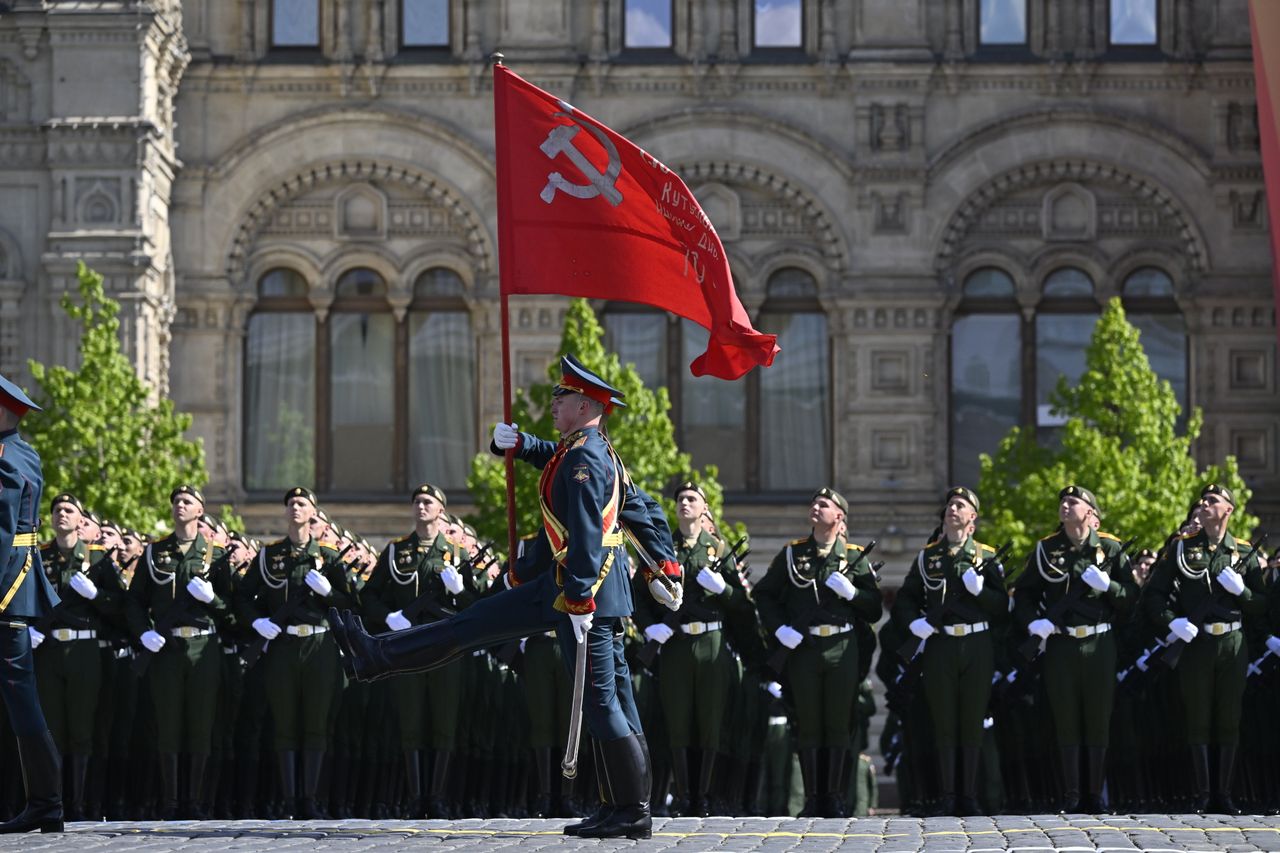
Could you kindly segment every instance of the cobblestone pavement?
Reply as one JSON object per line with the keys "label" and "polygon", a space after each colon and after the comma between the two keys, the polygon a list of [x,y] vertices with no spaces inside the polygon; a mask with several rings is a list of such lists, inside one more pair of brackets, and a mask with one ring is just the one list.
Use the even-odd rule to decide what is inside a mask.
{"label": "cobblestone pavement", "polygon": [[709,850],[815,853],[838,850],[859,853],[904,853],[954,851],[1130,851],[1196,853],[1200,851],[1280,851],[1280,818],[1179,815],[1106,816],[1102,818],[1079,816],[1004,816],[993,818],[870,818],[855,820],[802,820],[783,818],[664,819],[655,821],[653,839],[646,841],[574,839],[561,835],[563,820],[380,821],[273,822],[269,821],[71,824],[63,835],[0,836],[0,851],[144,851],[148,853],[263,850],[314,853],[347,853],[402,850],[449,851],[604,849],[672,850],[680,853]]}

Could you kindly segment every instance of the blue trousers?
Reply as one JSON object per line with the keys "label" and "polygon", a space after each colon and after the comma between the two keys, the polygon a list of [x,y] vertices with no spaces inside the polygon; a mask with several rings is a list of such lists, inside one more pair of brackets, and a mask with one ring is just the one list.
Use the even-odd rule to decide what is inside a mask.
{"label": "blue trousers", "polygon": [[32,648],[27,627],[12,627],[0,625],[0,658],[3,662],[3,669],[0,673],[0,694],[5,704],[15,735],[21,737],[43,735],[48,728],[40,703],[34,671]]}

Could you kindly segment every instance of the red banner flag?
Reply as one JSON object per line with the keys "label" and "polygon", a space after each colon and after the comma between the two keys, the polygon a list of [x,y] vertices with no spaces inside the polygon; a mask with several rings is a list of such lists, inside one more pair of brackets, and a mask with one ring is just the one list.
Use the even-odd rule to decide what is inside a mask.
{"label": "red banner flag", "polygon": [[527,82],[504,66],[495,66],[495,108],[501,289],[503,294],[554,294],[634,302],[657,306],[709,329],[708,349],[691,363],[691,373],[735,380],[757,365],[768,366],[778,351],[776,336],[757,332],[736,294],[723,244],[696,199],[679,177],[647,152],[567,103]]}
{"label": "red banner flag", "polygon": [[[1273,256],[1273,286],[1278,317],[1280,317],[1280,3],[1252,1],[1250,7],[1258,125]],[[1280,321],[1277,325],[1277,339],[1280,343]]]}

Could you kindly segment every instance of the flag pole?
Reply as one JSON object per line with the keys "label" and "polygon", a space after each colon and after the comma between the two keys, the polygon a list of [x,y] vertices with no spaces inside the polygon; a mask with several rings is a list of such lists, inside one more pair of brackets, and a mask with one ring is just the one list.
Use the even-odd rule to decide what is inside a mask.
{"label": "flag pole", "polygon": [[[496,52],[491,55],[494,71],[495,146],[498,176],[499,275],[500,283],[500,310],[503,392],[503,423],[511,423],[512,416],[509,319],[509,276],[513,273],[509,256],[512,244],[509,219],[510,213],[509,184],[503,180],[509,173],[508,140],[505,132],[506,110],[506,87],[498,82],[498,69],[502,67],[503,53]],[[504,454],[508,535],[508,567],[512,570],[516,557],[517,526],[516,528],[514,449],[508,449]],[[502,215],[505,208],[507,216]]]}

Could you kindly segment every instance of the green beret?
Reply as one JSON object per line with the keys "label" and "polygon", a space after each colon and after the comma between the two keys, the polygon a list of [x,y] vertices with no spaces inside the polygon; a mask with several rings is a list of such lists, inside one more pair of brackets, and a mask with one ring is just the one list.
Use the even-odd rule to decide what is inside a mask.
{"label": "green beret", "polygon": [[980,504],[979,499],[975,492],[968,488],[962,486],[958,486],[950,489],[946,494],[944,500],[944,507],[955,497],[959,497],[969,503],[977,513],[980,509]]}
{"label": "green beret", "polygon": [[67,492],[63,492],[53,498],[50,505],[50,513],[61,503],[68,503],[75,507],[82,515],[87,514],[87,511],[81,502],[74,494]]}
{"label": "green beret", "polygon": [[1234,507],[1236,504],[1233,494],[1227,487],[1216,484],[1210,484],[1203,487],[1200,497],[1202,499],[1210,495],[1216,495],[1224,499]]}
{"label": "green beret", "polygon": [[1067,497],[1073,497],[1083,501],[1091,507],[1096,512],[1101,515],[1097,500],[1094,494],[1088,489],[1075,485],[1071,485],[1061,490],[1058,497],[1060,501]]}
{"label": "green beret", "polygon": [[681,493],[687,491],[691,491],[699,495],[704,501],[708,500],[706,494],[702,487],[696,482],[692,480],[686,480],[675,487],[672,495],[673,499],[678,498]]}
{"label": "green beret", "polygon": [[291,498],[299,497],[304,498],[318,508],[318,502],[315,494],[311,489],[300,486],[296,486],[285,493],[283,500],[286,505]]}
{"label": "green beret", "polygon": [[435,485],[423,483],[411,494],[411,502],[421,495],[426,495],[436,500],[443,506],[447,506],[447,498],[444,491]]}
{"label": "green beret", "polygon": [[205,499],[201,491],[192,485],[183,484],[172,490],[170,497],[171,503],[176,500],[179,495],[186,495],[193,498],[201,504],[202,508],[205,504]]}
{"label": "green beret", "polygon": [[847,515],[848,511],[848,504],[846,499],[839,493],[829,487],[823,487],[815,492],[811,500],[815,500],[819,498],[826,498],[830,500],[834,503]]}

